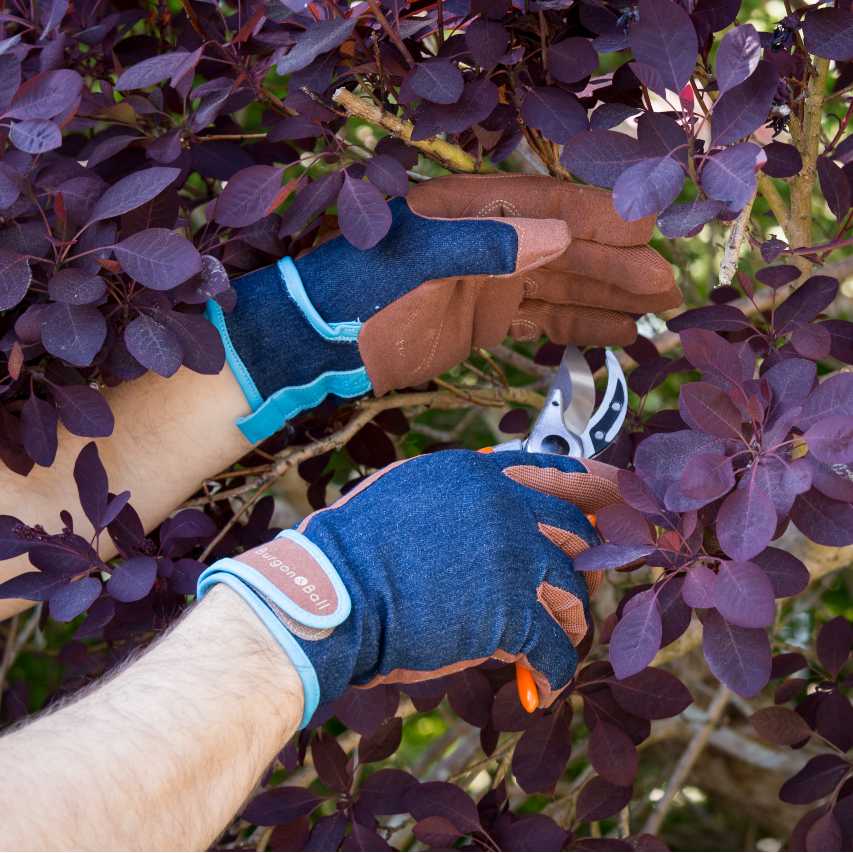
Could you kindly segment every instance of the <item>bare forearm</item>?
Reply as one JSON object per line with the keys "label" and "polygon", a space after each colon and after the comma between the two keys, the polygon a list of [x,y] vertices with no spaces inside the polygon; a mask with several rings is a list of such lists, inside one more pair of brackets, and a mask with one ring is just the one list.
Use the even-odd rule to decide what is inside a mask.
{"label": "bare forearm", "polygon": [[[237,418],[249,412],[245,399],[229,368],[225,368],[218,376],[206,376],[184,369],[168,380],[152,374],[105,392],[117,421],[112,436],[96,442],[114,493],[130,489],[133,503],[147,531],[153,528],[200,486],[201,482],[239,459],[251,447],[234,424]],[[87,537],[91,531],[78,503],[72,472],[77,453],[89,439],[77,437],[61,428],[59,449],[55,463],[49,468],[35,468],[28,477],[21,477],[2,466],[0,473],[0,515],[14,515],[29,524],[43,524],[47,530],[58,529],[60,510],[67,509],[74,514],[76,531]],[[31,568],[26,556],[0,562],[0,582]],[[30,602],[0,599],[0,620],[30,606]],[[110,537],[103,537],[102,557],[112,556]]]}
{"label": "bare forearm", "polygon": [[239,809],[262,773],[297,725],[302,713],[302,688],[290,662],[242,600],[223,585],[212,590],[162,641],[109,682],[70,705],[0,739],[0,802],[5,803],[0,839],[1,849],[206,849]]}

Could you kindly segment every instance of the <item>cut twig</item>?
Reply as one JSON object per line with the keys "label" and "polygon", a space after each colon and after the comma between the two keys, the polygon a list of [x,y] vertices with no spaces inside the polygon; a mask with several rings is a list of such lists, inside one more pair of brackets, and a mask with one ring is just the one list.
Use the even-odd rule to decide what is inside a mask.
{"label": "cut twig", "polygon": [[495,171],[492,167],[486,164],[478,164],[473,157],[458,146],[439,138],[433,138],[425,140],[412,140],[412,133],[414,128],[412,123],[383,110],[373,102],[358,96],[343,87],[334,92],[332,100],[343,108],[349,115],[361,118],[386,130],[451,171],[466,173]]}
{"label": "cut twig", "polygon": [[733,223],[726,241],[723,258],[720,268],[718,286],[729,286],[733,280],[738,267],[741,248],[749,227],[751,213],[755,198],[755,191]]}

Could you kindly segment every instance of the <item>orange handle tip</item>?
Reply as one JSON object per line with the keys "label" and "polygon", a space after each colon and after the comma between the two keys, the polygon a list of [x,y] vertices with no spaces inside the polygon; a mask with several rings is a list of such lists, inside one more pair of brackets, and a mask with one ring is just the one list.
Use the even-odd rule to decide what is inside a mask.
{"label": "orange handle tip", "polygon": [[585,515],[587,519],[594,528],[597,524],[597,517],[595,513],[589,513]]}
{"label": "orange handle tip", "polygon": [[516,682],[520,702],[523,708],[529,713],[533,713],[539,708],[539,693],[531,671],[518,662],[516,665]]}

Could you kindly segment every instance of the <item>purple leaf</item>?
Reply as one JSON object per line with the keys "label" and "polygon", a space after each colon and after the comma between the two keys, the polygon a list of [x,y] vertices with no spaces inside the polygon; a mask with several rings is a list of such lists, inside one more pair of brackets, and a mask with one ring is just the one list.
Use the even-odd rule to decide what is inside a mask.
{"label": "purple leaf", "polygon": [[62,587],[51,595],[49,604],[50,614],[53,619],[60,622],[69,622],[85,611],[99,597],[101,590],[101,582],[94,577],[87,577]]}
{"label": "purple leaf", "polygon": [[116,495],[112,496],[109,501],[100,522],[100,527],[106,527],[114,521],[128,503],[131,493],[128,489]]}
{"label": "purple leaf", "polygon": [[716,519],[716,534],[721,547],[731,558],[741,561],[749,560],[766,548],[773,536],[776,528],[777,515],[771,498],[759,484],[754,474],[748,474],[741,482],[738,488],[723,501]]}
{"label": "purple leaf", "polygon": [[656,515],[660,513],[662,507],[654,495],[637,474],[620,468],[617,472],[618,484],[622,498],[627,504],[645,515]]}
{"label": "purple leaf", "polygon": [[632,607],[626,609],[614,629],[610,639],[609,657],[617,678],[623,679],[641,672],[653,659],[661,646],[662,636],[662,624],[656,596],[652,591],[646,594],[640,594],[631,599]]}
{"label": "purple leaf", "polygon": [[480,830],[480,822],[476,806],[469,796],[457,786],[447,782],[433,781],[410,787],[403,798],[407,809],[418,821],[433,816],[440,816],[446,818],[462,833],[466,834]]}
{"label": "purple leaf", "polygon": [[133,172],[119,180],[104,191],[96,201],[88,220],[89,224],[102,220],[119,216],[137,208],[156,197],[180,175],[180,169],[171,167],[154,167]]}
{"label": "purple leaf", "polygon": [[512,769],[518,783],[527,793],[551,792],[564,771],[571,754],[571,738],[568,722],[563,711],[558,709],[557,713],[544,715],[535,721],[523,734],[514,751],[512,763]]}
{"label": "purple leaf", "polygon": [[484,674],[475,668],[468,668],[458,673],[450,678],[447,694],[450,705],[457,714],[467,722],[479,728],[486,726],[490,720],[493,692],[490,682]]}
{"label": "purple leaf", "polygon": [[284,169],[263,165],[257,165],[243,169],[232,176],[216,202],[214,217],[220,224],[231,227],[243,227],[253,224],[271,212],[280,203],[281,181]]}
{"label": "purple leaf", "polygon": [[659,73],[666,88],[677,93],[688,81],[693,71],[698,51],[698,41],[695,30],[689,16],[679,5],[671,0],[639,0],[639,21],[632,26],[629,33],[629,44],[636,60],[652,67]]}
{"label": "purple leaf", "polygon": [[853,374],[845,373],[840,373],[827,379],[811,392],[803,404],[802,411],[798,423],[802,429],[807,430],[823,419],[835,416],[853,417]]}
{"label": "purple leaf", "polygon": [[107,475],[98,453],[97,447],[94,442],[88,442],[78,455],[74,467],[74,477],[77,487],[81,507],[96,531],[101,529],[101,521],[104,516],[108,501],[108,484]]}
{"label": "purple leaf", "polygon": [[644,159],[636,140],[622,133],[599,129],[581,132],[572,137],[564,147],[561,157],[561,163],[575,175],[583,180],[598,186],[612,188],[621,174],[629,167]]}
{"label": "purple leaf", "polygon": [[750,23],[735,27],[722,38],[716,59],[716,72],[718,88],[722,94],[747,79],[757,67],[762,53],[761,41],[757,32]]}
{"label": "purple leaf", "polygon": [[772,547],[768,547],[762,552],[754,557],[752,562],[760,566],[767,576],[773,589],[774,598],[781,598],[795,595],[803,591],[808,584],[810,578],[808,570],[801,560],[786,551]]}
{"label": "purple leaf", "polygon": [[508,827],[501,830],[497,837],[502,849],[516,851],[562,851],[568,839],[568,833],[547,816],[542,814],[527,814],[517,819]]}
{"label": "purple leaf", "polygon": [[703,651],[711,671],[718,679],[735,692],[746,698],[756,695],[766,684],[769,679],[771,667],[771,653],[766,630],[754,628],[743,628],[729,624],[716,610],[710,610],[703,615]]}
{"label": "purple leaf", "polygon": [[412,136],[414,140],[422,140],[440,133],[460,133],[489,117],[498,104],[499,93],[497,86],[487,79],[478,79],[467,82],[461,98],[453,105],[440,105],[424,103],[419,107],[414,116],[415,126]]}
{"label": "purple leaf", "polygon": [[358,14],[347,18],[339,17],[315,23],[305,30],[292,48],[286,54],[276,53],[276,69],[280,75],[287,75],[307,67],[319,56],[338,47],[350,37],[358,21]]}
{"label": "purple leaf", "polygon": [[47,71],[29,79],[20,87],[4,116],[19,119],[52,119],[72,107],[79,96],[83,85],[83,80],[78,72],[70,69],[61,69],[53,71]]}
{"label": "purple leaf", "polygon": [[812,488],[808,492],[798,495],[791,510],[791,519],[800,531],[818,544],[839,547],[853,543],[853,507],[849,503],[833,500]]}
{"label": "purple leaf", "polygon": [[735,478],[732,463],[729,457],[716,453],[701,453],[696,455],[684,469],[679,480],[671,485],[666,491],[665,500],[668,509],[682,512],[700,508],[729,492],[735,486]]}
{"label": "purple leaf", "polygon": [[800,771],[784,783],[779,792],[779,798],[784,802],[797,805],[809,804],[830,794],[849,770],[850,766],[841,756],[830,754],[821,754],[810,759]]}
{"label": "purple leaf", "polygon": [[664,156],[672,154],[680,161],[686,164],[687,146],[687,139],[683,130],[674,119],[659,113],[644,112],[639,117],[637,124],[640,149],[647,156]]}
{"label": "purple leaf", "polygon": [[654,213],[658,213],[668,207],[679,194],[684,182],[684,171],[676,160],[669,156],[645,159],[626,169],[615,182],[613,193],[613,204],[620,216],[627,221],[634,221]]}
{"label": "purple leaf", "polygon": [[808,445],[809,451],[820,461],[828,464],[853,462],[853,420],[848,416],[831,416],[816,422],[805,432],[804,438]]}
{"label": "purple leaf", "polygon": [[[675,432],[654,434],[642,441],[636,451],[634,462],[637,473],[647,487],[659,495],[665,494],[669,485],[679,480],[685,467],[700,453],[709,453],[724,454],[726,444],[718,438],[690,430],[680,430]],[[620,474],[620,485],[623,480]]]}
{"label": "purple leaf", "polygon": [[395,688],[383,685],[369,690],[351,688],[334,704],[335,714],[345,725],[363,735],[371,734],[386,720],[395,714],[399,700],[399,691]]}
{"label": "purple leaf", "polygon": [[156,319],[171,330],[179,340],[183,353],[183,362],[186,367],[201,374],[216,375],[221,371],[225,362],[225,354],[220,335],[215,328],[204,316],[168,311],[156,311],[155,315]]}
{"label": "purple leaf", "polygon": [[[671,238],[692,236],[698,233],[699,229],[716,216],[724,209],[724,203],[720,201],[696,199],[683,204],[672,204],[659,215],[657,223],[663,235]],[[708,306],[724,308],[729,306]]]}
{"label": "purple leaf", "polygon": [[845,172],[831,159],[827,157],[817,157],[817,170],[821,191],[833,215],[840,221],[844,218],[851,205],[851,188]]}
{"label": "purple leaf", "polygon": [[749,78],[725,92],[715,103],[712,118],[712,144],[717,145],[727,145],[749,135],[766,121],[778,85],[778,73],[773,63],[767,60],[761,60]]}
{"label": "purple leaf", "polygon": [[263,826],[270,826],[289,822],[301,816],[309,814],[321,804],[322,800],[306,788],[290,786],[284,786],[267,791],[254,798],[245,809],[242,814],[243,818],[251,823]]}
{"label": "purple leaf", "polygon": [[763,148],[767,161],[763,168],[764,172],[771,177],[778,178],[792,177],[798,174],[802,168],[802,158],[797,148],[790,144],[774,141]]}
{"label": "purple leaf", "polygon": [[335,738],[327,732],[321,731],[314,736],[311,748],[315,768],[321,781],[331,789],[342,794],[348,792],[352,784],[352,775],[347,765],[347,756]]}
{"label": "purple leaf", "polygon": [[341,847],[341,851],[389,851],[393,850],[377,832],[369,828],[362,825],[354,820],[351,825],[351,833],[345,840]]}
{"label": "purple leaf", "polygon": [[853,22],[847,9],[839,8],[809,8],[804,16],[803,32],[806,48],[809,52],[825,58],[843,62],[853,60]]}
{"label": "purple leaf", "polygon": [[124,338],[128,351],[145,367],[165,377],[172,376],[182,364],[183,352],[179,341],[172,331],[151,317],[139,315],[125,329]]}
{"label": "purple leaf", "polygon": [[715,588],[718,576],[706,566],[699,564],[691,567],[687,573],[683,588],[683,599],[690,607],[704,609],[713,607],[715,598]]}
{"label": "purple leaf", "polygon": [[588,741],[588,758],[595,771],[608,782],[618,786],[631,786],[635,779],[638,767],[638,761],[636,748],[628,735],[621,729],[607,722],[598,720],[593,728]]}
{"label": "purple leaf", "polygon": [[62,136],[60,128],[55,122],[45,119],[28,119],[12,123],[9,134],[10,141],[20,150],[32,154],[41,154],[59,148],[62,143]]}
{"label": "purple leaf", "polygon": [[138,282],[154,290],[169,290],[201,271],[201,256],[191,242],[184,237],[164,228],[152,228],[133,234],[113,247],[113,251],[123,270]]}
{"label": "purple leaf", "polygon": [[616,569],[630,564],[650,554],[655,548],[650,544],[622,545],[609,543],[591,547],[580,554],[574,559],[574,570],[583,572]]}
{"label": "purple leaf", "polygon": [[61,270],[52,276],[48,284],[48,294],[52,300],[68,304],[77,305],[91,304],[99,301],[106,294],[106,284],[103,278],[97,275],[89,274],[77,268],[70,267]]}
{"label": "purple leaf", "polygon": [[180,73],[189,60],[194,56],[190,53],[185,51],[176,51],[153,56],[135,64],[124,70],[116,82],[116,90],[123,91],[145,88],[159,83]]}
{"label": "purple leaf", "polygon": [[41,571],[32,571],[18,575],[0,584],[0,599],[19,598],[31,601],[48,601],[51,597],[65,581]]}
{"label": "purple leaf", "polygon": [[703,373],[705,381],[711,381],[727,390],[740,387],[744,379],[751,378],[744,375],[744,371],[737,348],[716,333],[702,329],[693,328],[685,330],[680,334],[685,356],[691,364]]}
{"label": "purple leaf", "polygon": [[293,202],[281,217],[280,236],[290,236],[300,231],[307,225],[320,213],[335,202],[343,182],[343,173],[337,171],[309,183],[298,192]]}
{"label": "purple leaf", "polygon": [[823,625],[820,630],[817,637],[816,650],[821,664],[833,678],[837,678],[841,670],[848,660],[853,642],[853,624],[843,616],[838,616]]}
{"label": "purple leaf", "polygon": [[816,375],[816,365],[812,362],[802,359],[793,358],[784,360],[770,368],[764,375],[773,393],[774,404],[797,405],[806,399],[814,386]]}
{"label": "purple leaf", "polygon": [[603,103],[593,111],[590,117],[590,125],[592,129],[601,130],[611,129],[621,124],[641,111],[639,107],[625,104]]}
{"label": "purple leaf", "polygon": [[27,552],[33,543],[25,536],[26,526],[16,518],[8,515],[0,515],[0,559],[6,560]]}
{"label": "purple leaf", "polygon": [[632,787],[624,787],[615,785],[599,776],[595,776],[589,781],[581,791],[578,797],[576,811],[576,821],[581,822],[602,820],[619,812],[631,801]]}
{"label": "purple leaf", "polygon": [[367,176],[371,183],[388,196],[405,196],[408,190],[408,177],[405,167],[396,159],[388,155],[379,154],[370,159],[367,165]]}
{"label": "purple leaf", "polygon": [[812,483],[813,487],[826,496],[844,502],[853,502],[853,474],[848,466],[838,466],[832,467],[819,462],[811,456],[807,456],[805,460],[811,469]]}
{"label": "purple leaf", "polygon": [[383,769],[371,775],[364,780],[359,789],[359,806],[365,808],[373,815],[385,815],[405,812],[404,797],[409,788],[418,786],[418,782],[411,774],[397,769]]}
{"label": "purple leaf", "polygon": [[457,102],[463,93],[464,85],[464,80],[456,64],[447,59],[441,58],[436,58],[419,63],[409,79],[409,84],[414,94],[431,102],[441,104],[451,104]]}
{"label": "purple leaf", "polygon": [[729,623],[744,628],[764,628],[773,624],[776,612],[773,589],[765,573],[756,565],[750,562],[733,562],[723,561],[720,566],[713,592],[714,606]]}
{"label": "purple leaf", "polygon": [[28,260],[25,256],[13,253],[0,248],[0,310],[7,310],[19,304],[26,294],[32,281],[32,275]]}
{"label": "purple leaf", "polygon": [[357,248],[364,250],[371,248],[384,238],[390,228],[392,219],[391,211],[382,194],[372,185],[352,178],[347,174],[338,198],[338,213],[341,230],[346,239]]}
{"label": "purple leaf", "polygon": [[694,429],[727,439],[742,440],[741,427],[742,416],[727,394],[715,386],[707,382],[692,382],[681,386],[679,410],[684,421]]}
{"label": "purple leaf", "polygon": [[616,503],[601,508],[597,514],[597,528],[603,537],[610,542],[627,545],[646,545],[652,542],[649,523],[639,511],[625,503]]}
{"label": "purple leaf", "polygon": [[153,557],[145,556],[137,556],[124,561],[114,568],[107,584],[107,592],[114,599],[121,602],[133,602],[144,598],[150,591],[156,579],[157,571],[157,563]]}
{"label": "purple leaf", "polygon": [[779,745],[792,746],[810,738],[812,731],[800,715],[786,708],[770,706],[759,710],[753,714],[750,720],[758,735],[765,740]]}
{"label": "purple leaf", "polygon": [[392,755],[400,744],[402,737],[402,718],[395,716],[385,722],[370,735],[362,737],[359,743],[358,751],[359,761],[363,763],[370,763],[384,760]]}
{"label": "purple leaf", "polygon": [[500,61],[506,52],[509,44],[509,33],[501,23],[484,18],[480,18],[469,25],[465,33],[465,43],[477,65],[488,71],[492,70]]}
{"label": "purple leaf", "polygon": [[828,812],[818,817],[807,831],[805,849],[812,851],[820,850],[833,851],[843,849],[843,834],[841,825],[832,812]]}
{"label": "purple leaf", "polygon": [[658,95],[662,98],[666,98],[666,86],[663,78],[656,68],[645,63],[635,61],[628,64],[628,68],[641,84]]}
{"label": "purple leaf", "polygon": [[271,129],[267,138],[269,142],[278,142],[290,140],[296,140],[322,136],[324,132],[323,126],[315,122],[299,116],[291,116],[278,121]]}
{"label": "purple leaf", "polygon": [[779,265],[761,268],[754,276],[764,284],[774,289],[777,289],[795,280],[800,277],[801,272],[796,266],[790,265]]}
{"label": "purple leaf", "polygon": [[565,144],[578,133],[587,130],[588,124],[586,111],[575,96],[555,87],[539,87],[530,89],[524,99],[521,112],[524,122],[540,131],[547,139],[560,144]]}
{"label": "purple leaf", "polygon": [[547,49],[547,62],[548,70],[555,79],[564,83],[574,83],[590,76],[598,68],[598,55],[588,39],[571,37],[552,44]]}
{"label": "purple leaf", "polygon": [[419,821],[413,827],[412,831],[416,839],[431,849],[440,849],[445,850],[452,849],[456,841],[463,835],[449,819],[438,816],[432,816]]}
{"label": "purple leaf", "polygon": [[174,561],[173,574],[170,579],[170,587],[176,594],[193,595],[196,593],[198,579],[200,575],[205,568],[204,564],[192,559],[185,558]]}
{"label": "purple leaf", "polygon": [[828,330],[817,324],[803,324],[794,328],[790,338],[790,343],[798,354],[815,361],[825,358],[830,354],[832,339]]}
{"label": "purple leaf", "polygon": [[39,465],[47,467],[53,464],[56,454],[58,445],[57,430],[57,415],[54,406],[50,403],[39,398],[33,394],[26,401],[21,411],[21,424],[24,447],[29,456]]}
{"label": "purple leaf", "polygon": [[721,150],[706,160],[701,172],[700,179],[702,187],[711,198],[724,202],[733,210],[740,210],[753,195],[756,184],[756,159],[760,153],[760,148],[755,144],[746,142]]}
{"label": "purple leaf", "polygon": [[613,679],[608,682],[614,699],[625,712],[646,720],[663,719],[676,716],[692,703],[693,699],[689,691],[678,678],[665,670],[654,668],[647,668],[631,677],[619,680]]}
{"label": "purple leaf", "polygon": [[78,385],[60,386],[52,386],[52,391],[59,418],[69,431],[79,436],[96,438],[110,436],[114,427],[114,419],[108,404],[99,391],[87,385]]}
{"label": "purple leaf", "polygon": [[46,350],[53,355],[64,360],[73,365],[83,367],[91,364],[104,342],[107,332],[107,323],[98,309],[90,305],[69,305],[61,303],[52,303],[44,310],[42,326],[42,342]]}

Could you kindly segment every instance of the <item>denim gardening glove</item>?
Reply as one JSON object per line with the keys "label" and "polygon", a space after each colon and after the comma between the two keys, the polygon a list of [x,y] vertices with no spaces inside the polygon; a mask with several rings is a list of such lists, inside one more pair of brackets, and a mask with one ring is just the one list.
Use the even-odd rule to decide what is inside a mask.
{"label": "denim gardening glove", "polygon": [[523,663],[532,670],[543,706],[550,705],[572,677],[578,660],[575,647],[586,633],[589,622],[589,578],[574,571],[573,557],[600,540],[584,514],[621,500],[610,468],[601,464],[548,455],[507,452],[486,454],[454,449],[397,462],[373,474],[329,508],[320,510],[267,544],[213,564],[199,577],[199,598],[215,583],[226,583],[249,603],[287,653],[304,682],[304,727],[320,703],[334,700],[352,684],[361,686],[422,681],[474,666],[489,658]]}
{"label": "denim gardening glove", "polygon": [[229,362],[253,411],[238,424],[253,443],[274,433],[291,417],[318,404],[328,394],[351,398],[372,391],[378,395],[427,381],[467,358],[473,347],[495,346],[509,333],[519,339],[534,340],[544,333],[554,342],[587,345],[626,345],[637,335],[633,316],[675,307],[681,300],[669,263],[648,246],[655,218],[627,223],[614,211],[609,192],[545,177],[506,174],[487,176],[449,176],[424,182],[391,203],[393,218],[389,234],[374,247],[363,252],[337,236],[297,260],[287,258],[235,280],[237,306],[228,316],[212,301],[207,313],[222,334]]}

